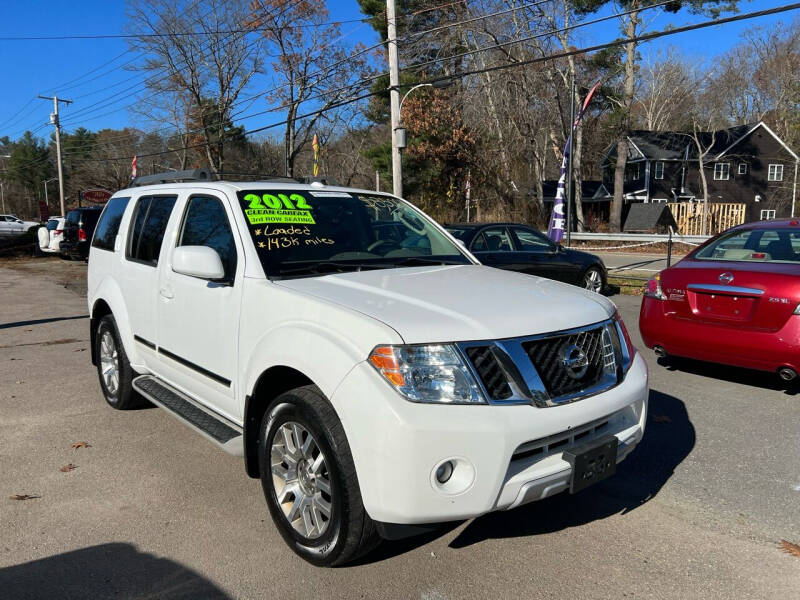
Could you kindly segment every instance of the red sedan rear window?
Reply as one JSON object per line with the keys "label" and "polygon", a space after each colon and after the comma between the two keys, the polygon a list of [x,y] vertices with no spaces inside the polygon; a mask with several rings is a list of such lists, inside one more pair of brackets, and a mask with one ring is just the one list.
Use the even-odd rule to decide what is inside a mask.
{"label": "red sedan rear window", "polygon": [[793,229],[776,229],[767,229],[739,230],[722,236],[696,253],[693,258],[700,260],[764,262],[779,263],[800,263],[800,231]]}

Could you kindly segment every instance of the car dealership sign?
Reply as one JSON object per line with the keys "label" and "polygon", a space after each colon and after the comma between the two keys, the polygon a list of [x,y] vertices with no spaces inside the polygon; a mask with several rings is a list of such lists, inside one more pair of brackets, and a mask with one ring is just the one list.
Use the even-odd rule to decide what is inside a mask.
{"label": "car dealership sign", "polygon": [[82,192],[82,198],[87,201],[97,203],[105,203],[113,194],[107,190],[101,189],[91,189]]}

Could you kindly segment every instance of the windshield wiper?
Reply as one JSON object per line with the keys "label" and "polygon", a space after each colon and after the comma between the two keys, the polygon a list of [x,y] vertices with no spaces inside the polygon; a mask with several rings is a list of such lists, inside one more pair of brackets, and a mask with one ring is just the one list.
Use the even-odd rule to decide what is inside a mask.
{"label": "windshield wiper", "polygon": [[410,266],[441,265],[465,265],[470,263],[465,260],[438,258],[418,256],[411,256],[407,257],[398,257],[398,259],[391,262],[391,266]]}
{"label": "windshield wiper", "polygon": [[286,269],[280,268],[277,277],[306,274],[321,274],[336,273],[350,271],[360,271],[366,269],[376,269],[385,268],[390,265],[378,263],[364,263],[348,262],[323,261],[311,264],[300,267]]}

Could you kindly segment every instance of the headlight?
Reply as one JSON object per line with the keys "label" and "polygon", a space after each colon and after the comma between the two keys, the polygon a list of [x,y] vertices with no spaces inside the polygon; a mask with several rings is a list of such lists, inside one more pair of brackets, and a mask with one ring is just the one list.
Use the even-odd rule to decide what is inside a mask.
{"label": "headlight", "polygon": [[451,345],[411,345],[407,346],[377,346],[370,355],[369,361],[388,383],[410,401],[427,403],[480,404],[485,402],[478,385],[456,348]]}

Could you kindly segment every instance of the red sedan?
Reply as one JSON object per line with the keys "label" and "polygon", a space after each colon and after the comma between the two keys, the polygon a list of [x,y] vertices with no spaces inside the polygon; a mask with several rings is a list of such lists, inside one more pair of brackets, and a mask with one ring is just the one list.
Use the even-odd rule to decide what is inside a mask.
{"label": "red sedan", "polygon": [[776,220],[744,224],[728,230],[706,242],[673,266],[662,271],[647,283],[641,307],[639,325],[644,342],[660,356],[673,355],[778,373],[786,382],[794,379],[800,371],[800,220]]}

